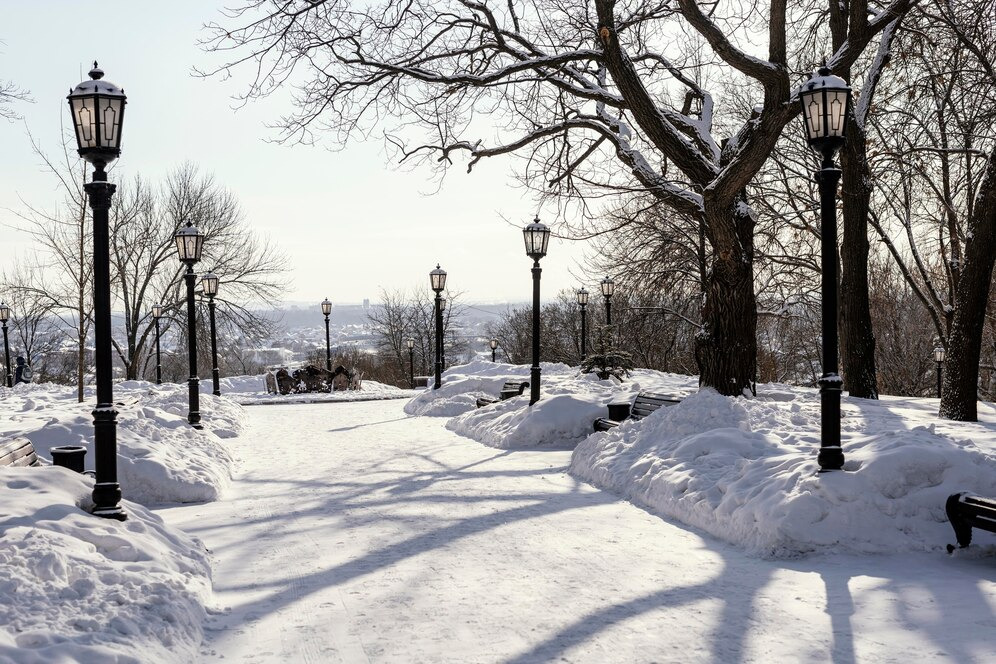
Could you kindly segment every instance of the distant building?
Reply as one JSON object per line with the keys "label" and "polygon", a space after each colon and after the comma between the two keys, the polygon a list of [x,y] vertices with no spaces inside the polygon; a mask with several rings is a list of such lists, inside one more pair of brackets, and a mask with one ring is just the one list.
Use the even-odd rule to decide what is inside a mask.
{"label": "distant building", "polygon": [[370,304],[370,302],[368,298],[364,298],[363,301],[363,307],[365,311],[369,310]]}

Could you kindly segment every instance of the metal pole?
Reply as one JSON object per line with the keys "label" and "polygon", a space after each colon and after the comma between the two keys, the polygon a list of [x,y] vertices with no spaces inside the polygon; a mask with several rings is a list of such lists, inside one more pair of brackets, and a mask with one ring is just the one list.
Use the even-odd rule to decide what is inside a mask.
{"label": "metal pole", "polygon": [[330,373],[332,369],[331,362],[330,347],[329,316],[325,315],[325,325],[326,347],[326,368]]}
{"label": "metal pole", "polygon": [[13,384],[13,376],[11,370],[11,365],[8,338],[8,327],[6,321],[5,321],[2,326],[4,340],[5,354],[5,360],[6,382],[8,388],[12,388]]}
{"label": "metal pole", "polygon": [[493,348],[492,351],[492,362],[495,363],[496,361],[496,348]]}
{"label": "metal pole", "polygon": [[612,324],[611,313],[611,297],[606,295],[605,299],[606,321],[607,326]]}
{"label": "metal pole", "polygon": [[197,373],[196,321],[195,300],[195,288],[197,276],[194,272],[192,263],[188,265],[185,276],[187,295],[188,358],[189,369],[188,388],[188,422],[196,429],[202,429],[204,425],[200,425],[199,398],[199,380]]}
{"label": "metal pole", "polygon": [[93,315],[95,353],[95,375],[97,403],[92,413],[94,420],[94,452],[95,482],[92,494],[95,515],[124,521],[128,516],[119,504],[122,494],[117,478],[116,419],[117,412],[114,407],[112,374],[111,300],[108,212],[116,186],[107,182],[103,163],[96,162],[93,181],[84,185],[92,212],[93,222],[93,291],[94,302]]}
{"label": "metal pole", "polygon": [[218,365],[215,317],[215,309],[216,307],[213,296],[209,296],[209,312],[211,336],[213,393],[216,397],[221,395],[220,386],[220,375]]}
{"label": "metal pole", "polygon": [[942,363],[938,362],[936,365],[937,395],[939,399],[942,395]]}
{"label": "metal pole", "polygon": [[435,320],[436,324],[435,345],[435,376],[434,389],[439,389],[441,386],[442,360],[441,356],[442,342],[442,327],[441,294],[437,292],[435,298]]}
{"label": "metal pole", "polygon": [[586,305],[581,305],[581,357],[582,362],[586,356],[586,336],[587,332],[586,327]]}
{"label": "metal pole", "polygon": [[156,343],[156,384],[160,385],[162,381],[161,378],[161,363],[160,340],[160,324],[159,319],[157,316],[155,319]]}
{"label": "metal pole", "polygon": [[414,348],[409,348],[410,360],[410,386],[413,390],[415,386],[414,375]]}
{"label": "metal pole", "polygon": [[818,456],[820,472],[839,470],[844,466],[844,457],[841,447],[840,422],[840,405],[842,382],[838,372],[838,325],[837,316],[838,296],[837,269],[838,265],[837,248],[836,192],[842,171],[834,165],[832,151],[826,151],[821,170],[815,175],[819,186],[821,209],[822,337],[823,375],[820,380],[821,418],[821,446]]}
{"label": "metal pole", "polygon": [[531,391],[530,406],[540,399],[540,376],[541,372],[540,363],[540,288],[541,268],[538,260],[534,260],[534,266],[532,267],[533,289],[532,334],[532,366],[530,372],[530,387]]}

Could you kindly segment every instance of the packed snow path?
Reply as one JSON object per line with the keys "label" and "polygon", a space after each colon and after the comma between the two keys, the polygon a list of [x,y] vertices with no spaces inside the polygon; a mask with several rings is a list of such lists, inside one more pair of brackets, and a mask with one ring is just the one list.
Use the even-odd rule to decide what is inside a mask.
{"label": "packed snow path", "polygon": [[996,661],[993,615],[996,572],[990,559],[920,555],[885,557],[817,557],[790,562],[757,560],[713,539],[666,522],[566,475],[569,451],[497,451],[446,431],[443,419],[405,417],[401,401],[252,407],[250,433],[233,441],[243,463],[232,489],[219,502],[160,510],[166,519],[202,539],[212,554],[216,612],[209,620],[202,652],[204,662],[463,662],[824,662]]}

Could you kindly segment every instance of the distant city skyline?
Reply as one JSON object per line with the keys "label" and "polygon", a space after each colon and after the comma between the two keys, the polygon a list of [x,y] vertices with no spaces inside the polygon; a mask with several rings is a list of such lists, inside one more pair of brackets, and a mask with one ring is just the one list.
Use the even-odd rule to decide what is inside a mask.
{"label": "distant city skyline", "polygon": [[[14,211],[27,204],[51,210],[61,197],[56,184],[32,152],[27,130],[52,155],[60,150],[60,131],[68,119],[64,95],[83,78],[95,58],[109,80],[123,87],[130,100],[123,133],[122,156],[111,172],[111,181],[122,182],[137,174],[155,181],[188,160],[236,194],[251,226],[276,244],[290,262],[284,301],[377,302],[381,291],[428,286],[428,272],[439,262],[450,274],[450,286],[469,302],[523,301],[529,297],[531,278],[520,230],[537,213],[535,199],[513,183],[509,158],[480,162],[469,176],[459,163],[438,187],[426,169],[396,170],[389,163],[379,140],[353,144],[340,153],[314,146],[273,144],[277,132],[267,127],[291,110],[289,90],[235,111],[232,97],[244,91],[239,72],[231,79],[192,77],[192,67],[206,68],[219,61],[195,46],[203,23],[218,19],[222,3],[186,0],[161,5],[110,0],[101,3],[100,36],[79,27],[94,19],[93,6],[67,0],[51,0],[41,3],[3,3],[5,22],[0,28],[0,70],[2,77],[29,91],[34,102],[15,104],[25,123],[0,123],[4,157],[0,164],[0,224],[4,237],[0,269],[9,269],[17,256],[31,250],[31,238],[10,228],[19,224]],[[543,300],[582,285],[575,277],[586,246],[554,239],[543,263]],[[38,31],[13,28],[44,25],[45,39],[38,39]],[[590,289],[601,277],[600,273],[583,281]]]}

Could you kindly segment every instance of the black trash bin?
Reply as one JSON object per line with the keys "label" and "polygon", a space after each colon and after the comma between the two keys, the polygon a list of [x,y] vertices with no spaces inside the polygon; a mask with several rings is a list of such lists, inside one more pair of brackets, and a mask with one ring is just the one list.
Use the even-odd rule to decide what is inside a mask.
{"label": "black trash bin", "polygon": [[86,453],[86,449],[81,446],[59,446],[50,449],[54,465],[64,467],[82,474],[84,471],[84,461]]}
{"label": "black trash bin", "polygon": [[609,415],[608,419],[612,421],[621,422],[627,419],[631,413],[631,403],[627,401],[623,402],[611,403],[607,405]]}

